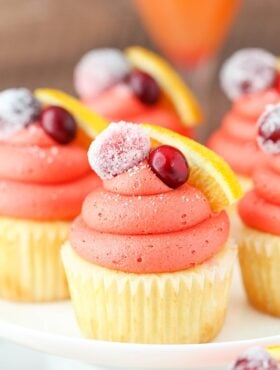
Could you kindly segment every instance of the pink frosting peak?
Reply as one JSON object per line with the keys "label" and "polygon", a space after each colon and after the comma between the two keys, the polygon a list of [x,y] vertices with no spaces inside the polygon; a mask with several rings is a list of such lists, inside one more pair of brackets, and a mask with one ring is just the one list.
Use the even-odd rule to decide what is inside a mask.
{"label": "pink frosting peak", "polygon": [[111,123],[108,128],[98,135],[89,148],[88,155],[89,162],[92,168],[99,176],[103,180],[109,179],[124,172],[138,164],[148,156],[150,148],[150,140],[149,136],[141,126],[130,123],[124,122],[117,123]]}

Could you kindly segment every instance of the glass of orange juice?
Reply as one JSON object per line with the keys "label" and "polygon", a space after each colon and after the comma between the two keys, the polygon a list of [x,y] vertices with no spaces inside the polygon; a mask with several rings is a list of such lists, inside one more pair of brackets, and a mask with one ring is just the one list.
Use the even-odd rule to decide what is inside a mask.
{"label": "glass of orange juice", "polygon": [[191,69],[195,68],[202,63],[210,59],[216,52],[224,40],[241,1],[239,0],[136,0],[139,13],[149,33],[159,48],[176,64],[181,67]]}
{"label": "glass of orange juice", "polygon": [[[184,78],[193,89],[200,100],[203,106],[205,122],[211,124],[212,118],[213,103],[215,96],[212,92],[212,80],[216,68],[217,52],[224,41],[240,5],[241,0],[135,0],[138,11],[148,32],[156,44],[161,50],[177,67]],[[207,129],[201,128],[198,133],[201,140],[205,140],[209,124]]]}

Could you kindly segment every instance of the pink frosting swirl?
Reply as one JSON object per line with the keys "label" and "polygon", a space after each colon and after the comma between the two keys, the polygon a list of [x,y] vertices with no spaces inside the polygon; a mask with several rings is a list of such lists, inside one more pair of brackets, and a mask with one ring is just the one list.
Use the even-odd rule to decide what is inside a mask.
{"label": "pink frosting swirl", "polygon": [[103,187],[97,189],[88,195],[84,202],[81,215],[73,223],[70,233],[70,242],[75,251],[83,258],[91,262],[111,269],[137,273],[156,273],[177,271],[187,269],[201,263],[210,258],[224,246],[229,234],[229,223],[227,215],[223,212],[219,214],[213,214],[206,198],[200,191],[186,184],[175,190],[170,189],[157,178],[145,161],[133,169],[105,182]]}
{"label": "pink frosting swirl", "polygon": [[59,145],[46,134],[38,124],[33,124],[6,140],[0,142],[0,186],[1,190],[0,205],[0,215],[38,220],[64,220],[73,219],[80,211],[83,199],[91,190],[99,184],[97,176],[91,171],[87,162],[86,150],[82,148],[75,142],[64,146]]}
{"label": "pink frosting swirl", "polygon": [[256,143],[256,123],[258,118],[268,104],[273,104],[280,101],[280,94],[274,89],[269,89],[265,91],[247,95],[245,95],[237,100],[234,104],[231,110],[224,118],[220,127],[210,138],[208,142],[209,147],[222,156],[238,174],[245,176],[251,176],[256,166],[261,160],[262,154]]}
{"label": "pink frosting swirl", "polygon": [[269,155],[266,155],[260,167],[255,171],[253,176],[254,184],[254,189],[246,194],[239,204],[239,213],[241,218],[244,222],[247,225],[258,230],[277,235],[280,235],[280,190],[279,186],[280,176],[280,155],[273,156]]}
{"label": "pink frosting swirl", "polygon": [[125,121],[137,123],[151,123],[168,128],[183,135],[190,136],[193,134],[192,130],[184,126],[178,117],[178,116],[171,108],[166,106],[161,102],[151,106],[148,106],[144,104],[134,95],[129,87],[123,83],[119,83],[103,92],[97,96],[93,97],[84,98],[83,101],[88,107],[101,114],[109,120],[115,122],[124,120]]}

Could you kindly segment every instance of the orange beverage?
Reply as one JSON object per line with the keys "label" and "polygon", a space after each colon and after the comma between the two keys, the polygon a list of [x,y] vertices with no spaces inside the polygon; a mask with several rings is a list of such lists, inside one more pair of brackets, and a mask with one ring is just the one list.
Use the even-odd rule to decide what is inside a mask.
{"label": "orange beverage", "polygon": [[136,0],[139,12],[150,34],[156,43],[169,58],[178,65],[187,68],[195,67],[200,63],[211,57],[217,50],[223,41],[239,6],[241,0]]}

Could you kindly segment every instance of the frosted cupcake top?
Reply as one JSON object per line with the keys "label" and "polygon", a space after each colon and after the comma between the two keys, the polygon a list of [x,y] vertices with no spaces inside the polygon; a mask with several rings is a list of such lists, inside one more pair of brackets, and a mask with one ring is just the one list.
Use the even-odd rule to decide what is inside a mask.
{"label": "frosted cupcake top", "polygon": [[54,106],[43,108],[39,102],[29,90],[23,88],[6,90],[0,93],[0,185],[1,189],[0,206],[0,214],[5,216],[32,219],[37,220],[72,219],[79,213],[82,201],[85,196],[92,188],[95,182],[99,182],[91,171],[87,161],[86,150],[79,145],[76,140],[77,127],[75,120],[70,113],[62,108]]}
{"label": "frosted cupcake top", "polygon": [[258,164],[262,155],[256,143],[256,123],[259,117],[267,105],[276,103],[280,101],[279,81],[276,57],[264,50],[253,48],[239,50],[231,56],[225,63],[221,71],[220,78],[222,87],[227,96],[233,101],[230,111],[223,117],[220,128],[213,133],[208,141],[208,145],[225,159],[240,176],[251,177],[253,172]]}
{"label": "frosted cupcake top", "polygon": [[150,75],[133,67],[120,49],[107,48],[102,49],[97,49],[90,51],[83,56],[77,65],[74,72],[74,81],[75,87],[79,95],[84,99],[91,98],[95,98],[110,88],[119,84],[122,84],[128,88],[139,101],[147,105],[152,105],[158,102],[161,96],[159,86],[154,78]]}
{"label": "frosted cupcake top", "polygon": [[139,125],[122,122],[112,124],[98,136],[91,145],[88,155],[90,164],[103,181],[103,185],[87,196],[83,204],[82,212],[71,227],[70,238],[71,245],[80,256],[88,261],[111,269],[137,273],[150,273],[171,272],[191,268],[210,258],[223,247],[228,237],[229,223],[227,216],[224,212],[216,214],[212,212],[208,200],[202,192],[188,184],[188,178],[191,170],[185,157],[178,149],[164,144],[153,149],[148,133]]}
{"label": "frosted cupcake top", "polygon": [[78,95],[85,105],[105,117],[109,121],[125,121],[138,123],[145,122],[152,122],[160,126],[167,127],[187,136],[191,135],[191,128],[197,125],[202,119],[202,113],[198,103],[190,90],[182,79],[166,61],[155,53],[140,47],[135,46],[122,51],[114,48],[105,48],[91,50],[82,57],[76,66],[74,72],[74,85]]}
{"label": "frosted cupcake top", "polygon": [[30,90],[23,88],[12,88],[0,92],[0,140],[8,139],[26,128],[34,125],[38,126],[52,139],[59,144],[63,145],[71,142],[75,139],[77,132],[77,126],[74,117],[67,111],[61,107],[51,106],[43,108],[40,103],[35,97]]}

